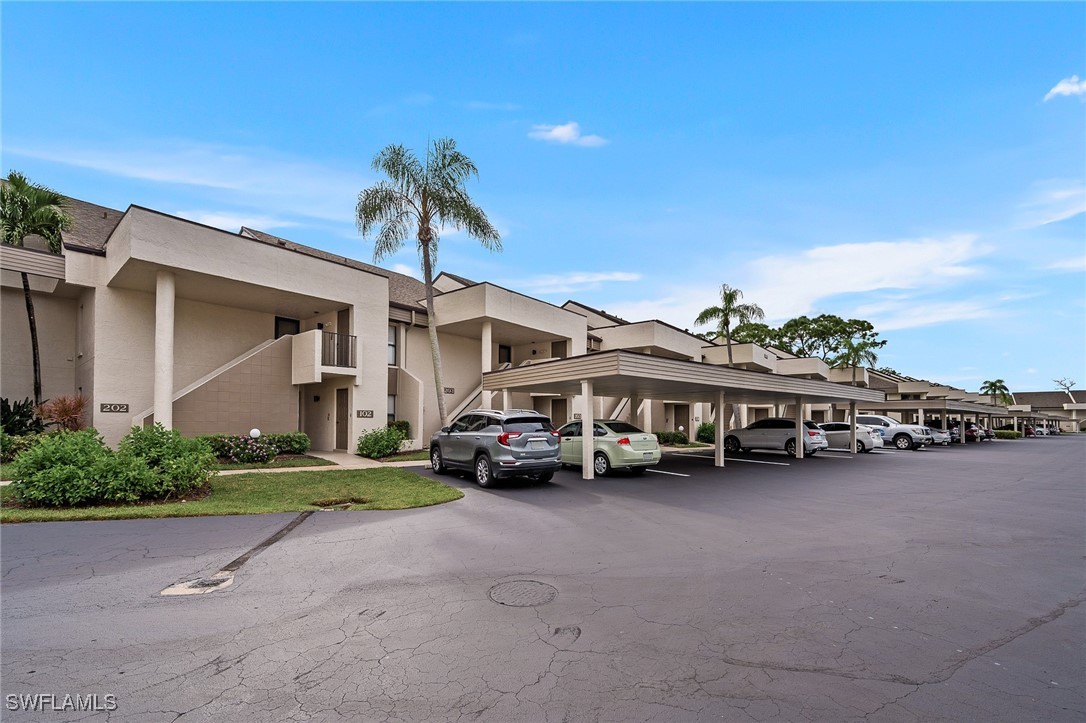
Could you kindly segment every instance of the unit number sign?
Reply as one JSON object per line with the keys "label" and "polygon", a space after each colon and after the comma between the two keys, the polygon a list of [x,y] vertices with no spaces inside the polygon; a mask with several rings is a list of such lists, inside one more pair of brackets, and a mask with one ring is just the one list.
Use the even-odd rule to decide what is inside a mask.
{"label": "unit number sign", "polygon": [[100,403],[100,413],[129,413],[129,404],[125,403]]}

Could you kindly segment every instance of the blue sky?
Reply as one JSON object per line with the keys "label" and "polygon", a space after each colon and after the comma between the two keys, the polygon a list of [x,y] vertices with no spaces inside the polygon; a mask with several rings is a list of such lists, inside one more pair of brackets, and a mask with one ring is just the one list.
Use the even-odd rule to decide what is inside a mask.
{"label": "blue sky", "polygon": [[[470,190],[503,234],[504,253],[491,254],[460,233],[442,237],[438,267],[479,280],[489,280],[559,304],[571,297],[632,320],[657,318],[687,329],[724,282],[740,288],[776,322],[804,313],[866,318],[889,340],[879,360],[903,373],[972,389],[997,376],[1019,391],[1054,388],[1053,377],[1086,381],[1086,4],[1061,4],[379,4],[341,3],[49,4],[5,2],[2,7],[2,165],[75,197],[120,209],[139,204],[235,231],[242,224],[370,262],[373,247],[354,230],[356,194],[375,180],[369,161],[389,142],[423,149],[428,137],[453,136],[481,170]],[[418,259],[410,245],[382,265],[418,275]]]}

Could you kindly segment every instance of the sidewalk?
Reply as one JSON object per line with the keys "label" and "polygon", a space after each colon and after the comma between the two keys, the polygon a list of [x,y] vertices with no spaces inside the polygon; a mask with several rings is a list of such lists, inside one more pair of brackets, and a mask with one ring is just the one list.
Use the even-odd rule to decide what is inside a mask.
{"label": "sidewalk", "polygon": [[309,451],[308,455],[326,460],[332,463],[327,466],[287,467],[282,468],[238,470],[225,470],[218,473],[223,476],[256,472],[267,473],[321,471],[344,469],[357,469],[391,467],[425,467],[429,465],[429,460],[406,461],[382,463],[375,460],[361,457],[351,453],[339,451]]}

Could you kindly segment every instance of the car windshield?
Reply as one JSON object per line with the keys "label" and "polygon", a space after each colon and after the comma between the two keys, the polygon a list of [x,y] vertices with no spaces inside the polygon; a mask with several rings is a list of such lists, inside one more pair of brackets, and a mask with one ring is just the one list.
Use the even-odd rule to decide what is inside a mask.
{"label": "car windshield", "polygon": [[552,431],[554,428],[548,419],[535,417],[522,417],[518,418],[510,418],[503,423],[503,430],[509,432],[525,432]]}
{"label": "car windshield", "polygon": [[640,429],[635,426],[625,422],[619,421],[614,422],[606,422],[605,426],[609,428],[612,432],[620,434],[637,433],[642,433],[643,430]]}

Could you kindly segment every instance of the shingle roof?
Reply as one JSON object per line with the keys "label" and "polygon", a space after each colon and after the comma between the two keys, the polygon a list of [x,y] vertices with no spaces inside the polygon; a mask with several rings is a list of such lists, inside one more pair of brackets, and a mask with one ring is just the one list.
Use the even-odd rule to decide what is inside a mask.
{"label": "shingle roof", "polygon": [[631,323],[626,320],[603,311],[574,300],[568,300],[560,306],[563,308],[572,304],[595,314],[599,315],[612,321],[616,324],[626,324]]}
{"label": "shingle roof", "polygon": [[419,301],[425,298],[425,285],[415,278],[376,266],[300,244],[260,231],[246,227],[242,227],[239,235],[267,244],[285,248],[317,258],[382,276],[389,280],[389,302],[410,308],[421,309],[426,307]]}
{"label": "shingle roof", "polygon": [[103,250],[110,235],[124,216],[124,212],[69,197],[67,209],[74,221],[72,229],[62,233],[62,239],[65,246],[75,249]]}
{"label": "shingle roof", "polygon": [[[1062,409],[1063,405],[1068,403],[1072,403],[1073,399],[1066,392],[1062,391],[1018,392],[1013,393],[1015,403],[1020,404],[1028,404],[1035,408],[1049,408]],[[1077,394],[1082,396],[1086,396],[1086,392],[1076,390]]]}
{"label": "shingle roof", "polygon": [[446,271],[442,271],[439,275],[443,275],[466,286],[473,286],[479,283],[466,278]]}

